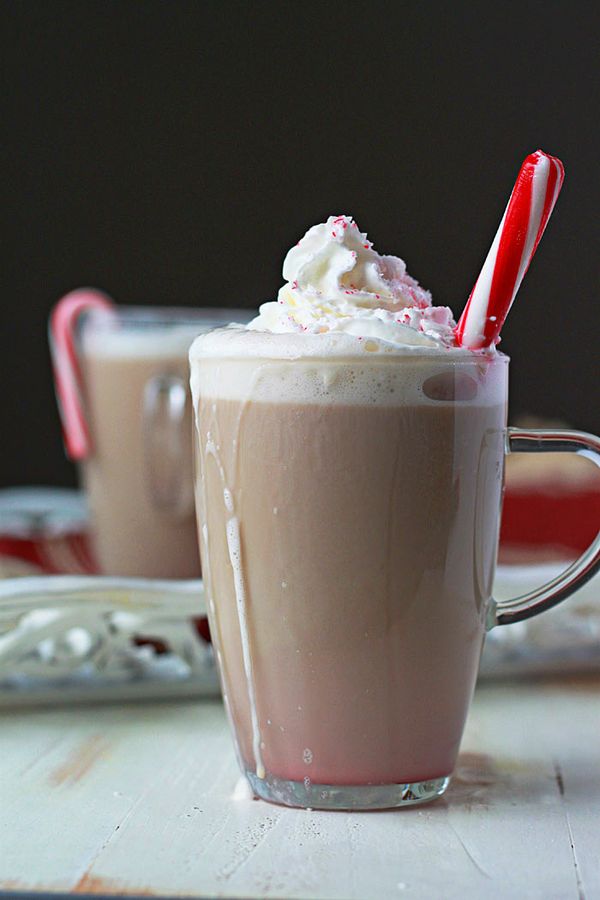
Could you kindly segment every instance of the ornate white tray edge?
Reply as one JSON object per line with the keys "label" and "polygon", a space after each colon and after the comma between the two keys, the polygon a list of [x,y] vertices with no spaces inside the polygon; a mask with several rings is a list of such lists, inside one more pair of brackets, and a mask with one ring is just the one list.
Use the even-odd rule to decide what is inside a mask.
{"label": "ornate white tray edge", "polygon": [[0,707],[28,704],[149,699],[178,696],[218,696],[218,680],[212,647],[197,628],[198,621],[205,613],[202,581],[164,581],[76,576],[50,576],[6,580],[0,583]]}

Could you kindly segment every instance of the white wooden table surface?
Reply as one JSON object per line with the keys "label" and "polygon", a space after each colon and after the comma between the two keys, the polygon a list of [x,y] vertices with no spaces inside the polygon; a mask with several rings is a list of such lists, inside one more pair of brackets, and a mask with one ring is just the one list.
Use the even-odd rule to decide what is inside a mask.
{"label": "white wooden table surface", "polygon": [[559,900],[600,898],[600,676],[549,682],[489,684],[479,687],[466,731],[457,775],[446,797],[432,805],[395,812],[345,813],[287,810],[249,799],[237,786],[238,774],[220,702],[169,702],[89,708],[3,711],[0,718],[0,890],[214,897],[316,898],[320,900],[386,900],[390,898],[505,898]]}

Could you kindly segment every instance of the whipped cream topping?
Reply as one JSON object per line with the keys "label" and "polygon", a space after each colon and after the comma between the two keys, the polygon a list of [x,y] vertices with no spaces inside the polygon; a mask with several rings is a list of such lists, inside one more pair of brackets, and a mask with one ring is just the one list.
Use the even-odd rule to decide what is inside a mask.
{"label": "whipped cream topping", "polygon": [[312,335],[338,333],[354,336],[357,341],[370,339],[403,348],[451,349],[457,347],[454,331],[455,323],[450,308],[433,306],[430,293],[408,274],[404,261],[397,257],[378,254],[350,216],[340,215],[310,228],[302,239],[288,253],[283,264],[283,276],[286,282],[280,290],[277,301],[267,302],[260,307],[259,315],[247,326],[248,330],[281,334],[303,333]]}

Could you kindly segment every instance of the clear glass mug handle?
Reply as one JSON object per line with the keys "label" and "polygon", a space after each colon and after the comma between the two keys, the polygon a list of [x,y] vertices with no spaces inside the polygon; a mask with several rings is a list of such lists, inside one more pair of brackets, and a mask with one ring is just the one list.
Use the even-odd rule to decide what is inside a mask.
{"label": "clear glass mug handle", "polygon": [[[595,539],[586,551],[562,573],[549,582],[530,592],[509,600],[493,601],[488,622],[488,629],[498,625],[505,625],[525,620],[553,607],[574,593],[600,569],[600,530]],[[506,452],[574,452],[590,459],[600,466],[600,438],[584,432],[563,430],[526,430],[510,427],[507,431]]]}
{"label": "clear glass mug handle", "polygon": [[149,379],[144,388],[143,409],[144,468],[147,489],[153,505],[162,512],[181,517],[192,512],[194,504],[192,471],[188,471],[191,465],[191,435],[185,413],[188,400],[186,382],[176,375],[160,374]]}

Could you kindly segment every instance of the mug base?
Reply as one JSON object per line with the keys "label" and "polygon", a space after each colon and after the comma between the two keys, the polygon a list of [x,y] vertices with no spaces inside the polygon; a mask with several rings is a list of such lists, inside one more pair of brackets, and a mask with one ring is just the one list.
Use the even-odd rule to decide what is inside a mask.
{"label": "mug base", "polygon": [[330,785],[312,783],[308,777],[300,782],[278,778],[269,774],[260,779],[255,772],[246,770],[245,775],[255,795],[259,798],[276,804],[298,808],[328,810],[378,810],[398,808],[426,803],[435,800],[445,792],[450,782],[450,776],[418,782],[381,785]]}

